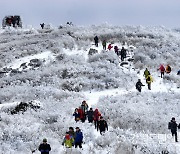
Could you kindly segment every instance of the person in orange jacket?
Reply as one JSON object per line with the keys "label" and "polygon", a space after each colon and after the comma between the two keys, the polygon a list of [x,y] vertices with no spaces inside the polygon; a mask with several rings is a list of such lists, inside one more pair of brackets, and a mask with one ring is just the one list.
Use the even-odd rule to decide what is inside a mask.
{"label": "person in orange jacket", "polygon": [[171,72],[171,68],[169,64],[166,66],[166,73],[170,74],[169,73]]}

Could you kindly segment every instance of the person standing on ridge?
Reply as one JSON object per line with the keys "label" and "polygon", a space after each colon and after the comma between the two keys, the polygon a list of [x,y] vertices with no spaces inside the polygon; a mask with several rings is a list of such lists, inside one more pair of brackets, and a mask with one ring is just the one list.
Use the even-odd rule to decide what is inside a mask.
{"label": "person standing on ridge", "polygon": [[172,130],[171,131],[173,137],[175,134],[175,142],[178,142],[177,135],[177,128],[178,126],[176,122],[174,117],[172,117],[172,119],[168,124],[168,129]]}
{"label": "person standing on ridge", "polygon": [[45,24],[43,23],[39,25],[42,27],[40,28],[44,29]]}
{"label": "person standing on ridge", "polygon": [[50,146],[47,142],[47,140],[45,137],[43,140],[43,143],[41,143],[38,149],[41,153],[42,154],[49,154],[49,151],[51,151],[51,147]]}
{"label": "person standing on ridge", "polygon": [[136,89],[140,92],[141,92],[142,86],[146,86],[142,84],[141,79],[138,79],[138,82],[136,84]]}
{"label": "person standing on ridge", "polygon": [[94,38],[95,46],[98,47],[99,38],[96,36]]}

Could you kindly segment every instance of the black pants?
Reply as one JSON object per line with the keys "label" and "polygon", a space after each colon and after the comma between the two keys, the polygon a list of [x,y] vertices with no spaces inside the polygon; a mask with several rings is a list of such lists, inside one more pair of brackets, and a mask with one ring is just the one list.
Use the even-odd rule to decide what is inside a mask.
{"label": "black pants", "polygon": [[137,88],[138,91],[141,92],[141,88]]}
{"label": "black pants", "polygon": [[164,75],[164,72],[161,72],[161,79]]}
{"label": "black pants", "polygon": [[106,45],[103,45],[103,49],[106,50]]}
{"label": "black pants", "polygon": [[148,89],[151,90],[151,83],[148,83]]}
{"label": "black pants", "polygon": [[175,142],[178,142],[177,137],[177,131],[171,131],[173,137],[175,134]]}
{"label": "black pants", "polygon": [[97,128],[98,126],[98,121],[95,120],[94,122],[95,126],[95,129],[99,129]]}
{"label": "black pants", "polygon": [[98,42],[95,42],[95,46],[98,47]]}
{"label": "black pants", "polygon": [[88,119],[89,123],[93,123],[93,120],[89,120]]}
{"label": "black pants", "polygon": [[82,142],[75,142],[75,147],[76,149],[78,145],[80,149],[81,147],[82,149]]}

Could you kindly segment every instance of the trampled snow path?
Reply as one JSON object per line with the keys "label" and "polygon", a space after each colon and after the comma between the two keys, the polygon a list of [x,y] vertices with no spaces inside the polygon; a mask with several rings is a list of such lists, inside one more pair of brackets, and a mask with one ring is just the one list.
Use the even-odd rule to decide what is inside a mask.
{"label": "trampled snow path", "polygon": [[6,66],[8,68],[16,69],[19,68],[22,63],[26,63],[30,61],[32,59],[38,59],[45,60],[45,63],[49,63],[47,62],[54,60],[54,56],[51,51],[46,51],[35,55],[29,56],[24,57],[16,60]]}

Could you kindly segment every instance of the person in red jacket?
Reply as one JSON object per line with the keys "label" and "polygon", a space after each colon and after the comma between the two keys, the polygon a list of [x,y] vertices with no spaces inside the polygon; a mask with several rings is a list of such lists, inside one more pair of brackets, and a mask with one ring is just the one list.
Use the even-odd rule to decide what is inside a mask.
{"label": "person in red jacket", "polygon": [[101,114],[98,110],[99,109],[95,109],[94,114],[94,119],[95,129],[99,129],[97,128],[98,126],[98,121],[100,120]]}
{"label": "person in red jacket", "polygon": [[79,115],[82,122],[85,122],[85,118],[84,115],[85,115],[81,107],[81,105],[78,110]]}
{"label": "person in red jacket", "polygon": [[163,65],[161,65],[158,70],[160,70],[161,74],[161,79],[164,75],[165,69]]}
{"label": "person in red jacket", "polygon": [[108,46],[108,50],[111,50],[113,47],[110,43]]}

